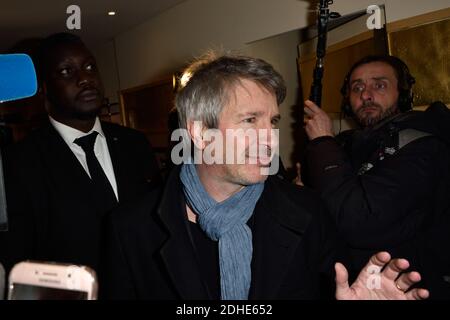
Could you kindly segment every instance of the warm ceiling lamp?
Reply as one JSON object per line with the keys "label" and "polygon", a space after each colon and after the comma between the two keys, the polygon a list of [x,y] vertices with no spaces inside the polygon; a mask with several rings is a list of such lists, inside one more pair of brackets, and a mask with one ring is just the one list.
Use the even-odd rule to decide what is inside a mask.
{"label": "warm ceiling lamp", "polygon": [[116,13],[115,11],[109,11],[108,14],[109,16],[113,16],[117,14]]}

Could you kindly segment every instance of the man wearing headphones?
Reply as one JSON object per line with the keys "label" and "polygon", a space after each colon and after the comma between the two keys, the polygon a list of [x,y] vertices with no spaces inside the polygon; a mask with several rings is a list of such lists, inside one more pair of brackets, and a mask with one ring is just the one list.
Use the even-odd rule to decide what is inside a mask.
{"label": "man wearing headphones", "polygon": [[349,251],[347,264],[351,266],[351,277],[363,266],[368,257],[379,250],[387,250],[395,256],[406,257],[411,263],[410,269],[422,271],[422,286],[430,290],[430,298],[441,299],[450,299],[450,266],[448,250],[450,245],[447,236],[450,232],[449,218],[450,210],[441,210],[448,207],[448,190],[450,154],[448,146],[437,137],[429,132],[414,129],[411,123],[421,119],[412,109],[412,87],[414,80],[404,62],[394,56],[367,56],[353,65],[346,77],[341,91],[343,95],[343,112],[351,115],[359,125],[359,129],[347,131],[335,137],[332,130],[331,120],[326,113],[309,100],[305,101],[305,113],[308,118],[305,122],[305,129],[310,140],[306,156],[307,178],[312,187],[320,191]]}

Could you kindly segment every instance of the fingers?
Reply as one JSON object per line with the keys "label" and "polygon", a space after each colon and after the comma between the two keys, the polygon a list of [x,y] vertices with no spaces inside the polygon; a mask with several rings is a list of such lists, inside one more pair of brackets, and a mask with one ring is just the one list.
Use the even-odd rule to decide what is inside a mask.
{"label": "fingers", "polygon": [[383,275],[390,280],[394,281],[399,275],[402,272],[409,268],[409,262],[405,259],[392,259],[383,271]]}
{"label": "fingers", "polygon": [[349,288],[348,278],[348,274],[347,270],[344,265],[338,262],[335,264],[336,280],[336,294],[338,295],[343,292],[348,290]]}
{"label": "fingers", "polygon": [[387,252],[379,252],[371,257],[366,265],[361,271],[357,279],[362,278],[371,277],[374,273],[379,274],[383,267],[389,262],[391,257],[389,253]]}
{"label": "fingers", "polygon": [[306,100],[304,109],[306,117],[304,118],[305,130],[310,140],[320,137],[325,136],[334,136],[332,126],[332,122],[327,113],[314,104],[312,101]]}
{"label": "fingers", "polygon": [[308,112],[313,114],[317,112],[320,112],[321,110],[315,103],[309,100],[307,100],[304,102],[305,106],[305,111],[309,116]]}
{"label": "fingers", "polygon": [[306,117],[305,121],[309,123],[309,120],[317,120],[320,122],[324,122],[330,121],[329,117],[325,111],[320,108],[312,102],[308,100],[306,100],[304,110]]}
{"label": "fingers", "polygon": [[409,300],[420,300],[427,299],[429,296],[429,291],[425,289],[413,289],[406,293],[405,295],[408,301]]}
{"label": "fingers", "polygon": [[[390,257],[389,253],[385,252],[380,252],[373,256],[372,257],[367,266],[374,265],[381,267],[384,265],[386,266],[382,272],[383,276],[395,283],[395,285],[400,291],[405,292],[405,295],[408,300],[419,300],[426,299],[430,296],[428,290],[424,289],[415,289],[409,290],[410,287],[421,280],[421,277],[419,273],[414,271],[412,272],[404,273],[405,270],[409,268],[409,262],[405,259],[392,259],[390,262]],[[386,263],[389,262],[387,266]]]}
{"label": "fingers", "polygon": [[312,118],[314,114],[307,106],[306,108],[305,106],[304,111],[307,117]]}
{"label": "fingers", "polygon": [[365,268],[366,269],[373,269],[374,266],[382,268],[383,267],[390,261],[391,257],[389,253],[387,252],[379,252],[371,257]]}
{"label": "fingers", "polygon": [[396,283],[397,288],[402,291],[405,292],[414,284],[420,281],[421,277],[419,273],[417,272],[407,272],[409,273],[405,273],[401,274],[399,278],[395,281]]}

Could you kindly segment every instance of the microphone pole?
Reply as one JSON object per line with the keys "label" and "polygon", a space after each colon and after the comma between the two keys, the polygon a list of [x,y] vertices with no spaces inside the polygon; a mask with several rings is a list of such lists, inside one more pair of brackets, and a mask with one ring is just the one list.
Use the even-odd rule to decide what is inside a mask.
{"label": "microphone pole", "polygon": [[324,72],[324,59],[326,52],[327,41],[328,23],[329,18],[336,18],[340,16],[337,12],[330,12],[328,6],[333,4],[333,0],[320,0],[318,11],[317,25],[318,31],[318,35],[316,53],[316,64],[313,73],[313,82],[311,88],[310,95],[309,99],[314,102],[317,106],[321,107],[322,89],[322,80]]}

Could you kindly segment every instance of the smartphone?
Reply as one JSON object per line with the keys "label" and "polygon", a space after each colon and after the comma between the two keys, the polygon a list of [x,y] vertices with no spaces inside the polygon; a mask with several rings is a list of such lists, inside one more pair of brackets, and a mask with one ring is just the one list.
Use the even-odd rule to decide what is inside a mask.
{"label": "smartphone", "polygon": [[24,261],[19,263],[14,266],[9,275],[8,300],[96,300],[98,288],[96,276],[95,272],[89,267],[48,262]]}

